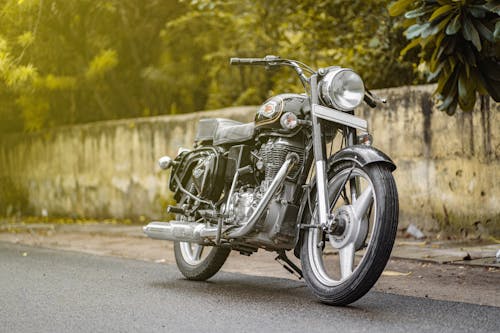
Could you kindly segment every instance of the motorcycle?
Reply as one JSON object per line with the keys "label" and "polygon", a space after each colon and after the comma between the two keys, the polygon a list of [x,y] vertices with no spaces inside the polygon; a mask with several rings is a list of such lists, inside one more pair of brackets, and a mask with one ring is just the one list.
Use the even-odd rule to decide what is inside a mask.
{"label": "motorcycle", "polygon": [[[238,251],[244,255],[250,255],[261,249],[278,253],[277,258],[287,270],[303,278],[314,295],[322,302],[333,305],[348,305],[367,293],[379,278],[388,260],[394,243],[398,221],[398,193],[392,173],[397,167],[387,155],[373,147],[366,120],[355,116],[354,111],[363,101],[372,107],[384,101],[365,89],[362,79],[353,70],[336,66],[315,70],[301,62],[273,56],[261,58],[230,58],[230,64],[271,67],[290,67],[295,71],[305,90],[304,94],[280,94],[269,99],[257,110],[254,123],[242,123],[226,119],[203,119],[199,122],[193,150],[181,148],[175,159],[165,156],[159,159],[161,169],[170,169],[169,189],[173,192],[177,205],[168,207],[167,211],[175,215],[175,219],[168,222],[152,222],[143,228],[146,235],[154,239],[173,241],[176,263],[181,273],[189,280],[206,280],[218,272],[231,251]],[[296,265],[286,254],[291,250],[301,263]]]}

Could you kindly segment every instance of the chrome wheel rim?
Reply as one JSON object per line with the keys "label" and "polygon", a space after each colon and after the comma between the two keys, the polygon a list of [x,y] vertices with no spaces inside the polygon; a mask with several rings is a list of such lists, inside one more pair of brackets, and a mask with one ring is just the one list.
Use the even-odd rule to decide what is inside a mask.
{"label": "chrome wheel rim", "polygon": [[195,266],[200,264],[204,261],[205,257],[203,252],[205,247],[201,245],[193,243],[184,242],[180,242],[180,246],[181,254],[185,262],[190,265]]}
{"label": "chrome wheel rim", "polygon": [[[331,212],[343,229],[336,234],[323,232],[323,230],[318,228],[308,230],[308,255],[313,273],[321,283],[327,286],[336,286],[346,281],[362,266],[372,242],[373,231],[377,220],[376,211],[377,200],[372,182],[369,177],[362,169],[354,168],[349,179],[355,179],[356,185],[352,190],[348,181],[345,187],[346,191],[339,199],[336,206],[331,208]],[[342,170],[331,179],[328,184],[330,206],[332,204],[333,198],[342,185],[343,181],[349,174],[350,168]],[[319,223],[315,217],[311,223]],[[317,216],[315,210],[313,216]]]}

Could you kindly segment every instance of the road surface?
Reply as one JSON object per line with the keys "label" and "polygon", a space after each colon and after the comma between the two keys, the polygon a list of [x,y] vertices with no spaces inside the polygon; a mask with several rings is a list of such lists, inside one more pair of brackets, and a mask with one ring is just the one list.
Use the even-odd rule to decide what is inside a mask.
{"label": "road surface", "polygon": [[319,304],[300,281],[221,272],[208,282],[193,282],[184,280],[175,266],[120,258],[96,256],[80,253],[36,248],[0,242],[0,332],[254,332],[497,332],[500,325],[500,308],[463,303],[440,301],[375,292],[371,292],[350,307],[333,307]]}

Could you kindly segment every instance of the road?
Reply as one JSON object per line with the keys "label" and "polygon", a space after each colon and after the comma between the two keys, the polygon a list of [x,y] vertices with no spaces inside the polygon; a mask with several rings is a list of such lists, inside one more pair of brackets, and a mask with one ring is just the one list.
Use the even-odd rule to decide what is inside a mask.
{"label": "road", "polygon": [[327,331],[348,332],[495,332],[500,326],[500,308],[463,303],[440,301],[375,292],[371,292],[350,307],[332,307],[318,303],[301,281],[220,272],[209,282],[193,282],[184,280],[175,266],[120,258],[96,256],[74,252],[43,249],[0,242],[0,332],[236,332],[323,332]]}

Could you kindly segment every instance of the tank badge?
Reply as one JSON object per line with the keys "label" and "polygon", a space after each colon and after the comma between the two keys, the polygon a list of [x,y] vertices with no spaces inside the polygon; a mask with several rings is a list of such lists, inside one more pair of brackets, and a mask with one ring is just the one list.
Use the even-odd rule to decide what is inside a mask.
{"label": "tank badge", "polygon": [[268,102],[264,104],[263,104],[259,110],[259,114],[267,118],[271,118],[277,113],[279,108],[278,109],[279,103],[276,101],[272,100]]}

